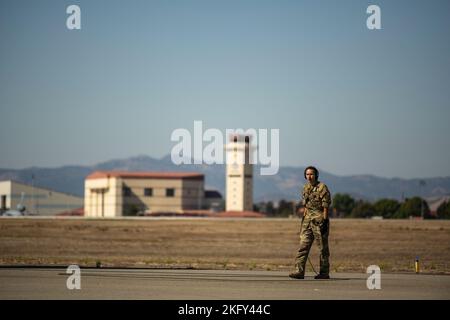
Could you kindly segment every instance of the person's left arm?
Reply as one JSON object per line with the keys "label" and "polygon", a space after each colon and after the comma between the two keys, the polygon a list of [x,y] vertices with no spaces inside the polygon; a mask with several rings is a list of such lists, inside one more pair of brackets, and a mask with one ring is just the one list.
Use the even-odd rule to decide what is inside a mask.
{"label": "person's left arm", "polygon": [[323,211],[323,215],[324,219],[328,219],[329,217],[329,208],[331,204],[331,197],[330,193],[328,189],[325,184],[323,191],[322,189],[321,195]]}

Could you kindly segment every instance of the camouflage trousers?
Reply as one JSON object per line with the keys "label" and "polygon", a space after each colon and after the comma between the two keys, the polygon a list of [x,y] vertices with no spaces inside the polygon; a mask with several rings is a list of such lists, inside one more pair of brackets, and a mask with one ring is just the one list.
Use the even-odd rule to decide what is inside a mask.
{"label": "camouflage trousers", "polygon": [[300,246],[295,261],[298,272],[304,275],[306,262],[313,242],[316,241],[320,252],[320,274],[329,274],[329,248],[328,244],[329,226],[329,221],[325,222],[322,214],[318,215],[309,215],[307,214],[302,221],[300,236]]}

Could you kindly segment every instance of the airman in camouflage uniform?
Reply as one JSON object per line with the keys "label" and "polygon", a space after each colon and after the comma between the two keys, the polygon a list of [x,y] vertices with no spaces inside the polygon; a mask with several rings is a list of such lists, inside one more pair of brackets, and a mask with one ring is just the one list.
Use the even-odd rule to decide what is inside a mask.
{"label": "airman in camouflage uniform", "polygon": [[289,277],[297,279],[304,279],[306,261],[314,239],[318,245],[320,253],[320,273],[314,279],[329,279],[329,250],[328,243],[329,227],[328,210],[331,203],[331,196],[327,186],[318,180],[318,170],[312,166],[305,169],[304,176],[308,181],[305,185],[302,192],[302,203],[305,209],[302,219],[300,237],[300,246],[296,258],[296,263],[297,271],[290,274]]}

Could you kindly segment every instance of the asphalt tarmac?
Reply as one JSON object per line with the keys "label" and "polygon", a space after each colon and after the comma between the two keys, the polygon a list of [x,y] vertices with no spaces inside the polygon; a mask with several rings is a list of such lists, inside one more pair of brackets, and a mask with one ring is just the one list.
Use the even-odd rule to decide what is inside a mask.
{"label": "asphalt tarmac", "polygon": [[[306,299],[310,300],[329,299],[337,300],[350,299],[450,299],[450,275],[402,274],[381,274],[381,289],[368,290],[367,283],[369,274],[353,273],[343,273],[331,274],[332,280],[315,280],[312,274],[308,274],[304,280],[289,279],[286,272],[270,271],[201,270],[179,269],[80,269],[80,289],[68,289],[67,283],[70,276],[64,268],[37,268],[1,267],[0,272],[0,299],[122,299],[195,300],[200,299],[213,300],[220,299],[235,300],[295,300]],[[77,285],[76,280],[72,277],[69,285]]]}

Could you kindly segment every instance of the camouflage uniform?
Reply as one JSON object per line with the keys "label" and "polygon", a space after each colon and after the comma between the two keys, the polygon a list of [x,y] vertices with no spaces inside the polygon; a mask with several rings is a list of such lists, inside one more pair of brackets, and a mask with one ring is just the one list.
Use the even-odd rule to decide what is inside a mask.
{"label": "camouflage uniform", "polygon": [[313,185],[307,181],[303,189],[302,196],[302,204],[307,210],[302,220],[300,238],[300,246],[296,258],[296,266],[298,269],[298,273],[304,275],[305,271],[305,266],[310,249],[314,239],[318,245],[320,253],[320,275],[329,275],[329,249],[328,245],[329,225],[329,221],[325,221],[323,214],[323,209],[329,207],[331,203],[331,195],[326,185],[318,181],[315,185]]}

